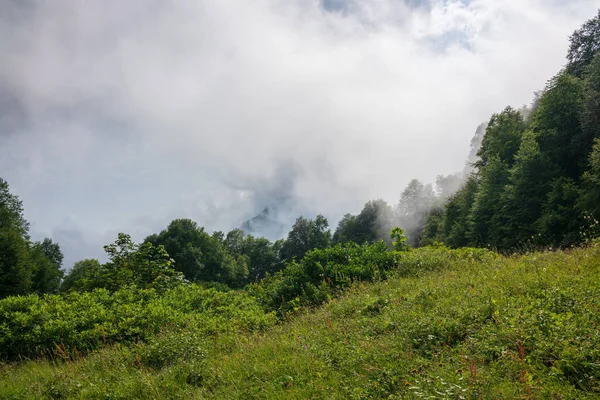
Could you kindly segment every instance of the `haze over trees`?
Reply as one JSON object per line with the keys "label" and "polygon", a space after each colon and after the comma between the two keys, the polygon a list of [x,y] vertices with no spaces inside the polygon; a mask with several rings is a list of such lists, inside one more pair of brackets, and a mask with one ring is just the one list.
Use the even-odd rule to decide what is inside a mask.
{"label": "haze over trees", "polygon": [[402,228],[408,245],[415,247],[440,242],[452,247],[476,246],[508,251],[534,246],[571,246],[582,242],[600,217],[600,13],[571,35],[566,67],[549,80],[545,88],[536,93],[531,105],[518,109],[506,107],[477,128],[471,144],[471,150],[463,171],[437,178],[435,187],[415,179],[409,182],[394,206],[381,199],[369,201],[357,215],[345,214],[332,232],[325,216],[317,215],[312,219],[299,216],[286,237],[274,242],[248,234],[240,229],[210,234],[194,221],[187,219],[175,219],[163,231],[150,235],[139,245],[132,242],[129,236],[121,234],[114,243],[105,247],[110,261],[104,265],[93,259],[77,262],[64,277],[62,253],[58,244],[47,238],[37,243],[29,239],[29,225],[23,215],[22,203],[9,189],[8,183],[0,178],[0,297],[24,294],[90,290],[101,287],[113,290],[128,284],[149,287],[173,280],[214,283],[239,288],[283,269],[288,262],[301,261],[308,252],[350,242],[362,245],[382,241],[391,249],[392,243],[390,233],[394,227]]}
{"label": "haze over trees", "polygon": [[589,229],[600,217],[597,204],[598,188],[594,183],[598,175],[596,157],[600,132],[598,128],[600,67],[598,51],[600,24],[600,14],[585,24],[572,35],[566,68],[553,77],[536,97],[530,108],[518,110],[509,107],[491,117],[477,153],[478,159],[473,165],[474,169],[466,184],[445,203],[443,212],[433,212],[426,223],[424,243],[439,241],[454,247],[465,246],[487,246],[502,250],[511,250],[533,245],[568,246],[579,243],[582,239],[582,230]]}

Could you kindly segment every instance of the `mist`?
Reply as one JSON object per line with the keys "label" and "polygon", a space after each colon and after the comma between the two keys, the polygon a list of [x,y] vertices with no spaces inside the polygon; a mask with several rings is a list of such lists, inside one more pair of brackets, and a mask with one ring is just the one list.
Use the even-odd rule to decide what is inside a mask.
{"label": "mist", "polygon": [[121,230],[138,240],[165,227],[175,217],[191,218],[210,231],[235,229],[268,207],[277,208],[276,219],[282,228],[266,234],[275,237],[290,226],[298,215],[324,214],[333,226],[344,213],[357,213],[368,200],[381,198],[394,205],[411,178],[433,183],[436,176],[463,170],[475,128],[508,105],[520,107],[563,65],[568,35],[600,7],[600,1],[486,0],[457,1],[329,0],[286,0],[169,2],[140,0],[120,2],[57,0],[52,2],[5,0],[0,3],[0,174],[23,201],[33,240],[48,236],[61,243],[67,269],[78,259],[102,256],[102,245],[110,243]]}

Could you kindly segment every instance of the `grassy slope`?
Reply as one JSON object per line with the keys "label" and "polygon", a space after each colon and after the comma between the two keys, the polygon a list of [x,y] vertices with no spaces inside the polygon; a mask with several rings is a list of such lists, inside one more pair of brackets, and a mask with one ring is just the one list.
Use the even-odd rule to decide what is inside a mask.
{"label": "grassy slope", "polygon": [[151,344],[133,348],[115,347],[104,349],[80,360],[63,362],[32,361],[0,368],[0,398],[281,398],[457,398],[541,398],[567,399],[600,397],[600,246],[565,252],[543,253],[478,262],[467,257],[459,260],[449,258],[444,269],[409,277],[395,277],[385,282],[357,285],[341,298],[313,311],[298,315],[263,334],[228,334],[202,339],[202,349],[178,354],[171,362],[162,362],[153,368],[140,357],[150,350],[177,348],[179,343],[195,343],[188,334],[166,334]]}

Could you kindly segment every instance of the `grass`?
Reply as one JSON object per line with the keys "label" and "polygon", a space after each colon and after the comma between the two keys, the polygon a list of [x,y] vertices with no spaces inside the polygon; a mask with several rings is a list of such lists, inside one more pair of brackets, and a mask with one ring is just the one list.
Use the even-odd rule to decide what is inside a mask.
{"label": "grass", "polygon": [[261,398],[284,399],[370,399],[434,399],[600,399],[600,245],[585,248],[507,257],[471,257],[468,250],[458,253],[440,249],[418,250],[425,264],[432,257],[441,268],[416,272],[399,269],[385,281],[355,284],[341,296],[315,309],[304,308],[272,328],[253,332],[247,330],[200,333],[189,327],[167,329],[148,341],[127,346],[116,343],[84,356],[14,362],[0,366],[0,399],[55,398],[122,399],[191,398],[244,399]]}

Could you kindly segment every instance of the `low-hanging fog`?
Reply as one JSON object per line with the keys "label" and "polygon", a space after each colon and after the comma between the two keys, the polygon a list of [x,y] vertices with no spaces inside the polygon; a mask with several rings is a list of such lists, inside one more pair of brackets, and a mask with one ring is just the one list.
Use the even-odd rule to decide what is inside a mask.
{"label": "low-hanging fog", "polygon": [[162,229],[174,217],[190,217],[209,230],[232,230],[271,204],[285,204],[279,218],[289,227],[297,215],[325,214],[334,225],[345,212],[358,212],[366,201],[380,197],[395,205],[403,189],[412,178],[434,183],[436,175],[462,170],[469,151],[469,143],[478,125],[509,104],[520,108],[563,65],[568,35],[598,10],[600,0],[308,0],[200,1],[2,0],[0,6],[0,174],[23,201],[33,238],[52,237],[64,249],[66,268],[78,259],[102,256],[102,245],[112,242],[118,231],[128,232],[137,240]]}

